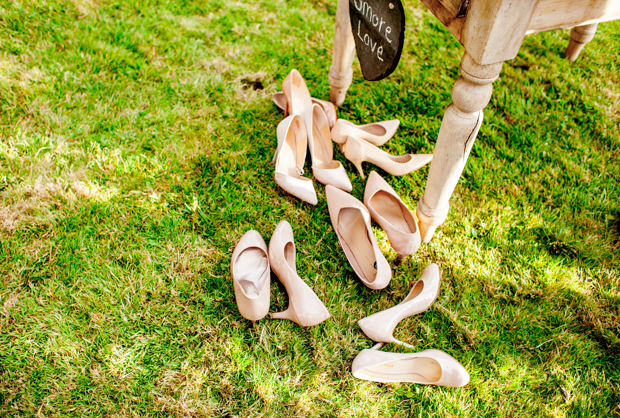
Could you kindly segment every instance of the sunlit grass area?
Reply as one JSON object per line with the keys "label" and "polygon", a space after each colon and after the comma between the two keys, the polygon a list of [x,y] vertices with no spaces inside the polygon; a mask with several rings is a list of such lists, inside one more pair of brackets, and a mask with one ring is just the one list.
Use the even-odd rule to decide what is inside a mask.
{"label": "sunlit grass area", "polygon": [[[516,60],[505,63],[478,138],[452,201],[449,217],[432,240],[399,266],[382,229],[374,228],[381,248],[393,267],[393,282],[383,291],[368,290],[355,275],[339,245],[329,219],[323,186],[315,182],[320,202],[314,207],[286,194],[274,183],[271,161],[276,145],[275,128],[284,115],[270,100],[292,68],[300,70],[314,96],[326,100],[336,1],[176,2],[118,2],[77,0],[0,3],[0,416],[122,416],[561,417],[620,416],[620,22],[603,23],[576,63],[564,59],[569,30],[528,35]],[[406,2],[407,32],[401,64],[391,77],[376,83],[365,82],[355,62],[353,84],[338,116],[358,123],[398,118],[402,127],[384,148],[392,153],[431,153],[464,50],[417,0]],[[304,329],[289,321],[260,320],[254,327],[238,313],[228,266],[234,247],[245,231],[256,228],[268,242],[277,222],[289,220],[296,237],[298,272],[326,304],[333,317],[318,326]],[[359,351],[373,345],[356,324],[360,318],[400,302],[430,262],[440,263],[444,274],[440,296],[430,310],[401,322],[394,336],[417,346],[414,350],[387,344],[386,351],[444,350],[466,366],[472,382],[462,389],[400,383],[379,385],[352,377],[350,364]],[[378,170],[412,209],[423,193],[428,172],[428,167],[399,178]],[[337,148],[334,156],[344,164],[354,185],[353,195],[362,199],[365,182]],[[282,311],[288,304],[286,292],[273,276],[271,312]]]}

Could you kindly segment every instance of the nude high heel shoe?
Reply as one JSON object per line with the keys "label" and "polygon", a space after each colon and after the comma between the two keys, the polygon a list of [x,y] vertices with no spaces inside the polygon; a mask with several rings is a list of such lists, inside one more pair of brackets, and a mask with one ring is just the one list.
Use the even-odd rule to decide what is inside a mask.
{"label": "nude high heel shoe", "polygon": [[368,209],[372,217],[386,232],[391,245],[398,254],[401,260],[407,256],[416,252],[420,246],[421,240],[420,234],[416,220],[413,214],[396,193],[382,177],[377,172],[372,171],[369,176],[366,186],[364,196],[364,203]]}
{"label": "nude high heel shoe", "polygon": [[407,154],[399,156],[394,156],[383,151],[368,142],[352,136],[349,136],[344,146],[344,151],[345,157],[355,165],[363,179],[365,177],[362,168],[362,162],[366,161],[374,164],[393,175],[399,176],[410,173],[420,168],[430,162],[433,156],[432,154]]}
{"label": "nude high heel shoe", "polygon": [[[335,125],[337,118],[337,114],[335,106],[330,102],[318,99],[311,97],[312,104],[318,104],[324,111],[328,121],[330,130]],[[285,112],[285,116],[289,116],[288,104],[285,97],[283,92],[277,92],[272,95],[273,102],[277,105],[276,106]]]}
{"label": "nude high heel shoe", "polygon": [[235,248],[231,261],[231,273],[233,280],[236,302],[242,316],[254,322],[265,317],[269,309],[270,299],[270,267],[266,244],[260,234],[254,230],[248,230],[243,236]]}
{"label": "nude high heel shoe", "polygon": [[324,112],[318,104],[313,104],[301,114],[307,130],[308,146],[311,156],[313,173],[316,179],[321,183],[326,185],[330,184],[347,192],[352,190],[352,185],[342,165],[339,161],[333,159],[333,148],[327,119]]}
{"label": "nude high heel shoe", "polygon": [[300,114],[312,105],[311,95],[303,78],[299,72],[294,68],[285,79],[282,84],[282,88],[288,107],[289,114],[295,115]]}
{"label": "nude high heel shoe", "polygon": [[352,372],[355,378],[378,382],[403,382],[452,387],[461,387],[469,384],[470,376],[466,369],[455,359],[443,351],[431,349],[415,353],[395,353],[379,351],[378,345],[370,349],[362,350],[355,358],[352,365]]}
{"label": "nude high heel shoe", "polygon": [[330,185],[326,185],[326,197],[331,221],[340,243],[349,262],[358,276],[366,286],[372,289],[383,289],[388,285],[391,279],[391,270],[389,264],[379,249],[370,225],[370,216],[367,209],[359,200],[347,193]]}
{"label": "nude high heel shoe", "polygon": [[375,145],[380,146],[384,144],[393,137],[400,123],[400,120],[391,120],[361,125],[356,125],[349,121],[342,119],[338,119],[332,129],[331,133],[333,141],[341,145],[345,143],[348,136],[353,136],[362,139]]}
{"label": "nude high heel shoe", "polygon": [[329,312],[311,288],[301,279],[296,270],[296,253],[292,226],[286,221],[280,221],[277,226],[271,238],[269,245],[269,259],[273,270],[286,289],[289,297],[289,307],[283,312],[272,314],[273,319],[288,319],[304,327],[316,325],[330,317]]}
{"label": "nude high heel shoe", "polygon": [[421,277],[413,286],[406,298],[399,304],[391,308],[378,312],[360,320],[358,324],[366,335],[373,340],[379,342],[389,342],[398,344],[413,348],[413,346],[398,340],[393,337],[393,332],[397,324],[405,318],[425,311],[433,304],[439,293],[441,278],[441,272],[437,264],[433,263],[426,267],[422,273]]}
{"label": "nude high heel shoe", "polygon": [[316,205],[318,201],[314,187],[311,180],[302,176],[303,172],[303,166],[306,158],[307,142],[306,128],[301,116],[297,115],[291,115],[283,120],[277,127],[278,146],[274,157],[275,169],[274,177],[277,184],[289,193],[311,204]]}

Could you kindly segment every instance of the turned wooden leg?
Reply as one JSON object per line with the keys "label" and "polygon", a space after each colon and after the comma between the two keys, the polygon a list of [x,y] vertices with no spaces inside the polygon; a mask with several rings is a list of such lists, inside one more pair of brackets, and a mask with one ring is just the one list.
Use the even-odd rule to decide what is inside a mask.
{"label": "turned wooden leg", "polygon": [[453,103],[446,109],[434,151],[425,192],[418,204],[417,213],[422,240],[425,244],[430,241],[437,226],[443,223],[447,216],[449,208],[449,199],[459,179],[483,120],[483,114],[482,109],[489,103],[492,93],[492,82],[498,78],[503,62],[487,65],[478,65],[466,52],[462,59],[460,69],[461,75],[456,81],[452,90],[452,97]]}
{"label": "turned wooden leg", "polygon": [[586,44],[592,40],[595,35],[597,28],[598,24],[593,24],[574,27],[571,31],[569,44],[565,52],[565,56],[572,62],[576,61],[579,55]]}
{"label": "turned wooden leg", "polygon": [[349,13],[349,0],[338,0],[337,7],[335,29],[332,53],[332,64],[329,71],[330,97],[331,102],[336,106],[342,106],[348,89],[352,81],[352,66],[355,50],[355,43],[351,27]]}

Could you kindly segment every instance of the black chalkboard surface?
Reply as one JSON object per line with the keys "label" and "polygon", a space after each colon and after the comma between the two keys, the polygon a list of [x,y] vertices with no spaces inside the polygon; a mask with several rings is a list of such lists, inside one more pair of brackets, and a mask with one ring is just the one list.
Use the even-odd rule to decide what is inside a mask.
{"label": "black chalkboard surface", "polygon": [[357,53],[364,78],[369,81],[378,81],[390,75],[396,68],[400,59],[404,42],[405,26],[405,15],[401,0],[349,0],[349,11],[352,29]]}

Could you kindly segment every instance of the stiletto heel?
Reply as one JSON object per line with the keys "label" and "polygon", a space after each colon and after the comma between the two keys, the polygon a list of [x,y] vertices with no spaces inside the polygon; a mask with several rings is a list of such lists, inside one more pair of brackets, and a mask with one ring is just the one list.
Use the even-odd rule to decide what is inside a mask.
{"label": "stiletto heel", "polygon": [[354,141],[346,141],[341,147],[342,150],[346,158],[351,162],[352,162],[358,171],[362,179],[365,177],[362,166],[363,158],[363,149],[357,141],[353,140]]}
{"label": "stiletto heel", "polygon": [[271,316],[272,319],[286,319],[298,323],[298,321],[293,311],[291,311],[290,307],[284,311],[276,313],[273,313]]}
{"label": "stiletto heel", "polygon": [[272,269],[284,286],[289,296],[289,306],[285,311],[273,314],[272,319],[288,319],[304,327],[316,325],[330,317],[329,312],[314,292],[298,275],[296,269],[296,253],[292,226],[286,221],[280,221],[276,228],[269,243],[269,258]]}
{"label": "stiletto heel", "polygon": [[356,137],[348,136],[344,148],[344,153],[346,158],[355,164],[360,172],[362,179],[364,176],[361,167],[361,162],[366,161],[374,164],[393,175],[400,176],[410,173],[420,168],[430,162],[433,156],[432,154],[407,154],[399,156],[390,155],[371,144]]}
{"label": "stiletto heel", "polygon": [[362,167],[362,162],[360,161],[352,161],[354,165],[358,171],[362,179],[366,178],[365,177]]}
{"label": "stiletto heel", "polygon": [[358,321],[358,323],[364,333],[373,340],[379,342],[391,342],[410,347],[414,346],[402,342],[393,337],[393,332],[398,323],[404,319],[411,316],[425,311],[433,304],[439,293],[441,278],[441,272],[438,265],[433,263],[426,267],[422,273],[421,277],[413,286],[406,298],[399,304],[391,308],[378,312]]}
{"label": "stiletto heel", "polygon": [[401,345],[410,348],[415,348],[415,346],[404,342],[396,339],[394,338],[392,338],[389,342],[399,345]]}

